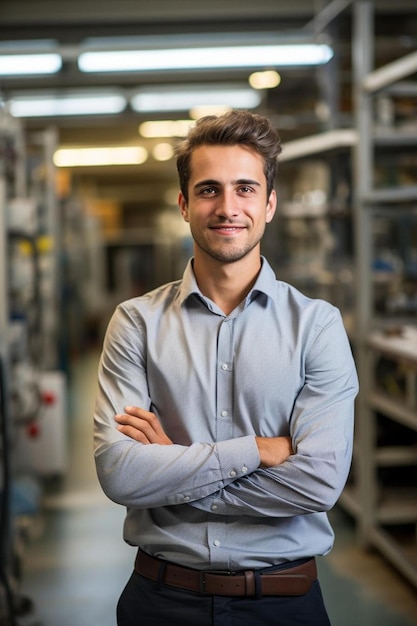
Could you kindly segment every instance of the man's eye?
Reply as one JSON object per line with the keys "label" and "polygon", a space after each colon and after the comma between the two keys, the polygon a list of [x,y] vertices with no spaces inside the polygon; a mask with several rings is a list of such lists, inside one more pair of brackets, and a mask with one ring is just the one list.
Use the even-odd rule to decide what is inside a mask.
{"label": "man's eye", "polygon": [[216,189],[212,187],[205,187],[207,188],[202,188],[200,191],[200,193],[204,195],[208,195],[212,194],[216,192]]}
{"label": "man's eye", "polygon": [[241,186],[243,187],[239,187],[239,192],[246,193],[250,193],[254,190],[251,187],[247,186]]}

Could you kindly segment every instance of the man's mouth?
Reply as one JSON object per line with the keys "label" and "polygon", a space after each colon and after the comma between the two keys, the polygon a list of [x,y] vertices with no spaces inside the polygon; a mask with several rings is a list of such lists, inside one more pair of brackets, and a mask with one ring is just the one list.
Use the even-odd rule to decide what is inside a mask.
{"label": "man's mouth", "polygon": [[245,229],[245,227],[241,225],[216,225],[210,227],[211,230],[215,230],[218,233],[227,235],[231,235],[240,233],[241,231]]}

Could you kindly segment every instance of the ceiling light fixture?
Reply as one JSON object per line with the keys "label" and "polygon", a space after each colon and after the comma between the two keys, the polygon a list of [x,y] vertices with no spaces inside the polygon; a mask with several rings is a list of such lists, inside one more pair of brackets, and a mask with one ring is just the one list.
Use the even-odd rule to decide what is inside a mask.
{"label": "ceiling light fixture", "polygon": [[159,120],[155,121],[151,121],[143,122],[139,127],[139,134],[146,138],[158,138],[181,137],[187,136],[189,129],[196,122],[193,120]]}
{"label": "ceiling light fixture", "polygon": [[58,167],[79,167],[100,166],[123,165],[139,165],[145,162],[148,156],[146,149],[140,146],[129,146],[125,147],[94,147],[72,148],[60,148],[54,154],[53,158],[54,164]]}
{"label": "ceiling light fixture", "polygon": [[281,77],[279,73],[274,70],[269,70],[252,73],[249,77],[249,83],[253,89],[269,89],[274,88],[281,83]]}
{"label": "ceiling light fixture", "polygon": [[167,161],[171,159],[174,155],[174,150],[171,144],[167,143],[159,143],[153,148],[152,153],[153,157],[158,161]]}
{"label": "ceiling light fixture", "polygon": [[208,47],[187,47],[168,49],[87,51],[80,54],[78,60],[79,69],[83,72],[129,72],[181,70],[243,68],[318,65],[327,63],[333,56],[333,50],[326,44],[283,44],[279,45],[244,45]]}
{"label": "ceiling light fixture", "polygon": [[79,115],[116,114],[124,110],[127,103],[126,98],[120,94],[116,93],[84,93],[80,94],[69,94],[65,96],[36,95],[28,96],[17,96],[12,97],[8,104],[11,114],[16,117],[49,117]]}
{"label": "ceiling light fixture", "polygon": [[[222,115],[232,110],[232,107],[227,105],[212,105],[207,104],[203,105],[195,106],[190,109],[190,117],[196,120],[202,117],[211,115],[218,116]],[[250,108],[249,106],[244,108]]]}
{"label": "ceiling light fixture", "polygon": [[55,53],[13,54],[6,54],[0,53],[0,76],[14,76],[37,75],[54,74],[60,71],[62,64],[62,59],[60,55]]}
{"label": "ceiling light fixture", "polygon": [[138,112],[145,113],[154,112],[187,111],[204,106],[226,107],[246,109],[257,107],[261,102],[261,95],[252,89],[247,87],[241,88],[232,87],[228,88],[217,88],[208,86],[191,88],[176,85],[174,90],[172,87],[165,87],[142,90],[133,95],[130,102],[133,109]]}

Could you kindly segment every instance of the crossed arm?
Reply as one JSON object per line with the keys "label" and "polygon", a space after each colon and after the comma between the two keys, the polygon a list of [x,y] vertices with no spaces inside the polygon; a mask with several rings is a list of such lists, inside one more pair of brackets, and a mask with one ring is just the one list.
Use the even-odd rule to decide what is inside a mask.
{"label": "crossed arm", "polygon": [[[157,417],[154,413],[145,410],[138,407],[132,407],[125,407],[125,414],[120,414],[115,416],[119,431],[125,435],[136,441],[146,445],[150,444],[171,445],[174,443],[165,433]],[[260,467],[265,468],[269,468],[283,463],[293,452],[291,438],[282,436],[280,437],[255,437],[260,459]]]}
{"label": "crossed arm", "polygon": [[[177,442],[172,430],[166,432],[156,414],[147,409],[152,406],[147,385],[140,386],[138,381],[146,381],[145,365],[138,357],[138,332],[133,322],[123,324],[123,344],[119,323],[111,330],[103,355],[99,378],[99,393],[95,419],[95,453],[97,472],[104,491],[113,500],[125,506],[140,508],[155,508],[168,505],[185,504],[210,512],[215,497],[217,514],[245,514],[255,516],[289,516],[327,510],[333,506],[343,487],[350,467],[353,425],[353,400],[357,390],[357,379],[350,350],[339,320],[331,321],[307,355],[305,383],[288,409],[289,436],[273,436],[275,428],[258,429],[264,436],[257,436],[256,429],[235,439],[221,439],[213,443],[201,443],[197,429],[197,441],[189,445]],[[129,405],[123,413],[114,416],[124,396]],[[169,411],[169,398],[165,398],[164,411]]]}

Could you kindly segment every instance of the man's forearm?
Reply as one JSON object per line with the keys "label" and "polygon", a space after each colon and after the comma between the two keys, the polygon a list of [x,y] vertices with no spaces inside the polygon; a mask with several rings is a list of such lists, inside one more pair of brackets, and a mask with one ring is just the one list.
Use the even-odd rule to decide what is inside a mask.
{"label": "man's forearm", "polygon": [[175,444],[164,431],[156,415],[138,407],[131,407],[128,412],[115,416],[114,426],[103,424],[97,417],[95,455],[98,475],[104,491],[112,499],[120,504],[140,508],[149,508],[186,503],[214,494],[221,485],[225,486],[234,480],[247,475],[259,468],[259,453],[253,435],[209,444],[196,442],[190,445]]}
{"label": "man's forearm", "polygon": [[[115,418],[118,424],[117,428],[124,434],[141,443],[145,444],[156,443],[162,445],[171,445],[173,442],[165,433],[157,417],[152,413],[138,407],[125,407],[126,414],[117,415]],[[255,438],[259,453],[260,459],[260,467],[267,468],[278,465],[285,461],[293,453],[291,437],[286,436],[279,437],[257,437]]]}

